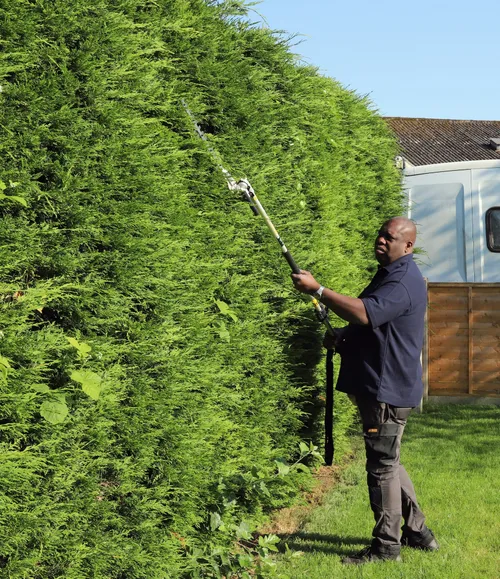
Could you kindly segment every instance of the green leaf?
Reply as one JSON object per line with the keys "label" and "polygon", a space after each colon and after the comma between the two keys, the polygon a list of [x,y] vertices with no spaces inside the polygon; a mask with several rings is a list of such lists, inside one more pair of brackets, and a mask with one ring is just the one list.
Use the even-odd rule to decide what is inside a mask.
{"label": "green leaf", "polygon": [[96,401],[100,395],[102,378],[97,374],[91,371],[81,370],[74,371],[70,374],[71,379],[81,384],[83,391],[90,397]]}
{"label": "green leaf", "polygon": [[67,416],[69,412],[68,408],[65,402],[61,400],[44,401],[40,408],[40,412],[41,416],[49,422],[53,424],[58,424],[63,422]]}
{"label": "green leaf", "polygon": [[287,475],[290,471],[290,467],[284,458],[280,458],[275,460],[276,465],[277,463],[278,471],[278,476],[282,477]]}
{"label": "green leaf", "polygon": [[21,204],[25,207],[29,206],[28,205],[27,201],[23,198],[18,196],[5,195],[4,193],[0,193],[0,199],[4,199],[11,200],[17,202]]}
{"label": "green leaf", "polygon": [[221,339],[229,343],[231,341],[230,334],[224,322],[220,322],[219,327],[219,332],[218,332]]}
{"label": "green leaf", "polygon": [[215,302],[219,309],[221,313],[226,314],[230,309],[227,303],[224,302],[219,300],[216,300]]}
{"label": "green leaf", "polygon": [[9,199],[15,201],[19,203],[25,207],[28,207],[28,203],[27,202],[24,198],[17,196],[8,196]]}
{"label": "green leaf", "polygon": [[210,527],[211,531],[215,531],[216,530],[220,527],[222,523],[222,519],[219,513],[215,512],[211,512],[210,515]]}
{"label": "green leaf", "polygon": [[67,337],[66,339],[70,344],[72,346],[76,349],[77,349],[79,356],[84,359],[84,358],[89,357],[88,356],[92,350],[91,346],[83,342],[78,342],[75,338],[71,337]]}
{"label": "green leaf", "polygon": [[310,451],[308,445],[301,441],[299,445],[301,456],[303,456],[309,453]]}
{"label": "green leaf", "polygon": [[259,539],[259,546],[265,549],[266,549],[277,552],[279,550],[276,546],[276,544],[280,542],[280,538],[275,535],[271,534],[272,535],[260,536]]}
{"label": "green leaf", "polygon": [[233,319],[233,321],[237,322],[238,318],[235,313],[231,310],[228,304],[222,301],[218,300],[215,301],[215,302],[219,309],[222,314],[227,315]]}
{"label": "green leaf", "polygon": [[252,529],[249,523],[248,522],[243,520],[236,529],[236,534],[238,538],[249,539],[251,539],[251,535]]}
{"label": "green leaf", "polygon": [[309,473],[310,471],[309,467],[302,463],[298,463],[296,466],[297,470],[301,470],[301,471]]}
{"label": "green leaf", "polygon": [[242,555],[238,555],[238,562],[240,566],[244,569],[247,568],[251,568],[253,564],[253,559],[250,555],[246,554]]}
{"label": "green leaf", "polygon": [[0,365],[1,365],[7,368],[11,368],[11,366],[8,359],[5,357],[0,355]]}
{"label": "green leaf", "polygon": [[261,481],[259,485],[261,490],[266,496],[271,497],[271,493],[270,493],[268,488],[264,481]]}
{"label": "green leaf", "polygon": [[0,356],[0,373],[1,373],[4,380],[6,380],[7,379],[8,371],[11,367],[11,366],[7,358],[3,356]]}
{"label": "green leaf", "polygon": [[262,474],[260,470],[254,465],[253,465],[249,473],[252,479],[256,480],[260,479]]}
{"label": "green leaf", "polygon": [[74,348],[78,349],[79,347],[79,343],[75,338],[71,337],[66,337],[67,340]]}
{"label": "green leaf", "polygon": [[32,386],[31,384],[31,389],[41,393],[48,393],[51,391],[49,387],[45,384],[33,384]]}
{"label": "green leaf", "polygon": [[234,494],[234,493],[229,492],[223,494],[223,504],[226,509],[227,509],[234,506],[237,502],[236,498]]}
{"label": "green leaf", "polygon": [[321,453],[317,452],[318,451],[314,451],[311,453],[312,457],[322,460],[323,462],[324,460],[324,458]]}

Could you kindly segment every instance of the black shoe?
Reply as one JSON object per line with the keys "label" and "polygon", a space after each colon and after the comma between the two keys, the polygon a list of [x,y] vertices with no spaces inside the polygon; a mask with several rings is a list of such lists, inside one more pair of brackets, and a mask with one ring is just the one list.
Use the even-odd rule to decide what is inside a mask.
{"label": "black shoe", "polygon": [[400,555],[396,552],[388,554],[374,551],[370,545],[359,552],[353,555],[345,557],[341,560],[343,564],[362,564],[372,562],[393,560],[391,561],[401,561]]}
{"label": "black shoe", "polygon": [[401,545],[416,549],[428,551],[435,551],[439,549],[439,545],[437,542],[433,533],[429,528],[425,528],[421,533],[414,533],[403,531],[403,534],[401,538]]}

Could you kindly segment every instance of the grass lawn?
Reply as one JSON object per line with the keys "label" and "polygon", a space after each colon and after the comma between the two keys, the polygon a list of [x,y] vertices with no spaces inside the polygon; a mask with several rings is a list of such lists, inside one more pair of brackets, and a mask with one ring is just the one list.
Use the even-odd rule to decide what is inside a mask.
{"label": "grass lawn", "polygon": [[[421,507],[426,515],[428,526],[434,531],[441,548],[438,552],[429,553],[402,548],[402,562],[374,563],[357,566],[343,566],[340,561],[341,557],[364,547],[370,542],[373,521],[368,499],[363,453],[358,451],[356,460],[345,470],[342,479],[326,497],[322,505],[311,512],[298,531],[282,539],[290,550],[288,556],[280,556],[278,563],[278,575],[292,579],[369,578],[389,578],[500,579],[500,408],[483,406],[426,406],[423,414],[412,414],[403,437],[402,460],[414,483]],[[360,436],[354,443],[362,451],[362,444]]]}

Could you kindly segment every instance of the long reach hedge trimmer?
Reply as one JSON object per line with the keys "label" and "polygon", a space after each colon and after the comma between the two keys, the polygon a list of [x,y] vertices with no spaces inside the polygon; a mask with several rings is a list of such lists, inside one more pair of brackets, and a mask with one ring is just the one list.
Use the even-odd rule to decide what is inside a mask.
{"label": "long reach hedge trimmer", "polygon": [[[192,122],[196,133],[203,140],[208,151],[222,173],[231,191],[235,191],[240,193],[244,201],[248,202],[253,213],[262,217],[281,248],[283,256],[289,265],[293,273],[300,273],[300,270],[258,198],[248,180],[244,179],[236,181],[231,174],[223,165],[220,155],[211,145],[185,101],[181,102]],[[325,461],[327,465],[332,465],[334,452],[333,431],[333,350],[327,350],[325,421]],[[324,324],[329,334],[334,335],[334,330],[329,321],[326,309],[315,297],[311,296],[312,301],[318,320]]]}

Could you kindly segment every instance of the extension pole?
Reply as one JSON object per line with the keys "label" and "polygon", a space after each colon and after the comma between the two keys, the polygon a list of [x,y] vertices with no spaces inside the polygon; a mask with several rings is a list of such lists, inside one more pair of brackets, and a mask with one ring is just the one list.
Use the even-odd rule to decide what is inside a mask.
{"label": "extension pole", "polygon": [[[254,214],[262,217],[281,248],[283,256],[289,265],[293,273],[300,274],[301,270],[297,265],[254,191],[248,180],[242,179],[237,182],[223,165],[219,154],[211,145],[201,129],[186,102],[182,100],[182,104],[191,120],[198,135],[205,143],[207,149],[223,174],[230,190],[240,192],[244,200],[249,203]],[[327,465],[331,465],[333,461],[334,448],[333,437],[333,351],[328,351],[326,361],[326,391],[325,440],[325,461]],[[314,297],[310,295],[318,320],[324,324],[328,333],[334,336],[334,330],[330,323],[325,307]]]}

